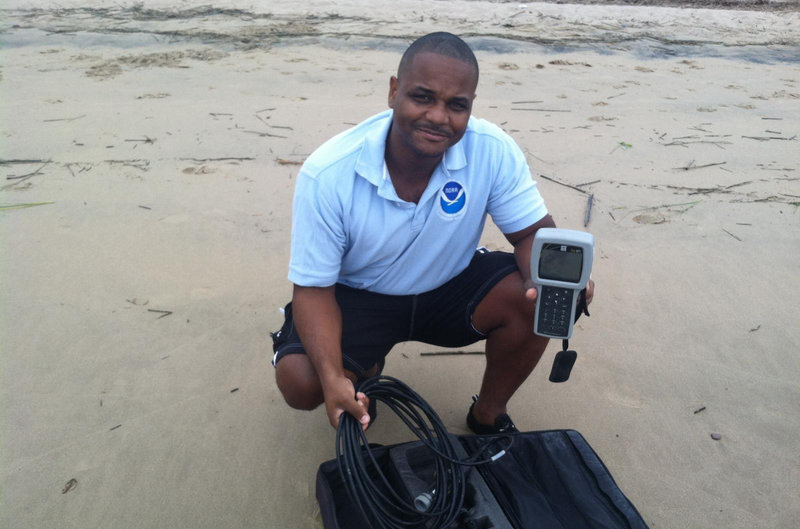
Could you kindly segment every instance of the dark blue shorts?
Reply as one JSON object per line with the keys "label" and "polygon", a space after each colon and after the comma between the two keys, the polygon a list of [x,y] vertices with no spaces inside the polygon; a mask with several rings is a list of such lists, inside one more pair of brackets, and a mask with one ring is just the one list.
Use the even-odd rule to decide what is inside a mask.
{"label": "dark blue shorts", "polygon": [[[386,295],[355,289],[338,283],[335,288],[336,299],[341,308],[343,324],[342,345],[344,367],[359,376],[383,359],[395,344],[406,341],[418,341],[444,347],[461,347],[483,340],[486,336],[473,327],[472,318],[475,308],[491,289],[503,278],[518,269],[513,254],[505,252],[491,252],[482,249],[476,252],[467,268],[458,275],[436,289],[416,295]],[[285,310],[285,321],[280,331],[273,333],[274,366],[288,354],[306,354],[294,325],[290,303]]]}

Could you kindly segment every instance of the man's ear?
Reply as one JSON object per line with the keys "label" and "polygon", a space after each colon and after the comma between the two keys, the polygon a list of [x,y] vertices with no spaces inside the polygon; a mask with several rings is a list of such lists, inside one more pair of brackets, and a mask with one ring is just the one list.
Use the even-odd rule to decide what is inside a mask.
{"label": "man's ear", "polygon": [[398,79],[394,76],[390,76],[390,84],[388,98],[388,106],[393,109],[398,90]]}

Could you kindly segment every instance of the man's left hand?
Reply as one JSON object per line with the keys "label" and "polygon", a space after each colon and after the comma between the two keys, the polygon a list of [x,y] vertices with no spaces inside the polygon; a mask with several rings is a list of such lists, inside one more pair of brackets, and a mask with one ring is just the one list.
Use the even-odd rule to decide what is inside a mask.
{"label": "man's left hand", "polygon": [[[530,300],[535,301],[538,295],[537,291],[533,284],[532,280],[525,280],[525,297]],[[594,290],[594,281],[590,279],[586,287],[586,300],[587,306],[592,302]]]}

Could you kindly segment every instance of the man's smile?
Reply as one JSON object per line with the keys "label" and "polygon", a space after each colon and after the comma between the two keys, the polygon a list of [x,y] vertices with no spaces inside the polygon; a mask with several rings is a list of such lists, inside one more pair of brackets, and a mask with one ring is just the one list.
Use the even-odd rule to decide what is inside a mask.
{"label": "man's smile", "polygon": [[416,130],[422,134],[428,141],[433,141],[438,142],[445,141],[451,136],[445,132],[438,129],[433,128],[429,127],[416,127]]}

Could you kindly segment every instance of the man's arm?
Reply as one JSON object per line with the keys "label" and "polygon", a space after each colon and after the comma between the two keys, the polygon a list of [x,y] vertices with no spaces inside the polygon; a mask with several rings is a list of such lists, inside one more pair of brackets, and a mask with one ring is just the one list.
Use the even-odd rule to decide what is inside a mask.
{"label": "man's arm", "polygon": [[367,413],[368,400],[362,392],[356,395],[353,383],[346,375],[343,367],[341,347],[342,331],[342,319],[341,310],[335,298],[334,286],[326,287],[304,287],[295,285],[293,292],[293,311],[294,321],[305,350],[317,373],[323,390],[327,415],[332,426],[337,427],[341,414],[346,411],[358,419],[365,428],[370,419]]}
{"label": "man's arm", "polygon": [[[514,246],[514,253],[517,266],[522,276],[526,299],[535,300],[537,296],[537,292],[533,285],[531,277],[530,268],[531,251],[536,232],[541,228],[556,228],[555,222],[550,214],[548,214],[537,222],[529,227],[514,233],[505,234],[506,239]],[[594,282],[590,279],[586,288],[586,300],[587,306],[591,301],[593,296]]]}
{"label": "man's arm", "polygon": [[541,228],[556,228],[555,223],[551,215],[547,214],[543,218],[532,225],[520,231],[504,235],[514,248],[514,254],[517,266],[522,276],[526,297],[532,300],[536,298],[536,290],[531,279],[530,268],[531,251],[534,238],[537,231]]}

